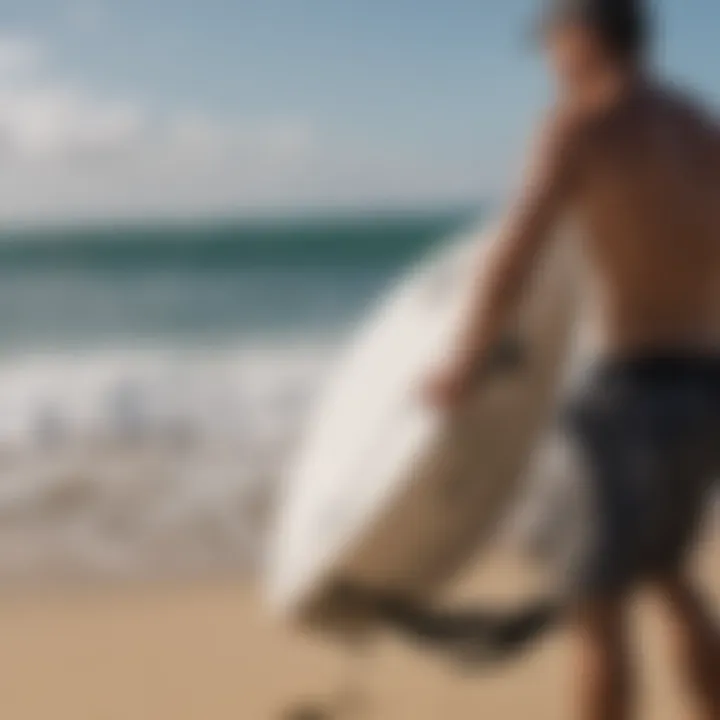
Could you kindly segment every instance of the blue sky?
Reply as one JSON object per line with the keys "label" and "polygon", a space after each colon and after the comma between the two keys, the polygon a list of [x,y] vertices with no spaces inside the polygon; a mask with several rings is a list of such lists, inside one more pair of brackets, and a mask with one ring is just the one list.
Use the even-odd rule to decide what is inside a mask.
{"label": "blue sky", "polygon": [[[535,0],[235,0],[5,0],[0,10],[0,150],[6,158],[0,188],[5,201],[0,217],[237,213],[305,206],[437,203],[504,195],[514,176],[532,123],[550,94],[541,63],[525,41],[524,32],[536,6]],[[691,83],[715,101],[720,100],[720,52],[716,38],[720,20],[720,5],[712,0],[660,1],[662,28],[658,57],[671,76]]]}

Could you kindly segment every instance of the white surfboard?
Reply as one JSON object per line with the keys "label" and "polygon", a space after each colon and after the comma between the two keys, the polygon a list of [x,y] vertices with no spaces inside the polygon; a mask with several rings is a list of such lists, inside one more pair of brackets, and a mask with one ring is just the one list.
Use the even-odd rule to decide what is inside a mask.
{"label": "white surfboard", "polygon": [[491,231],[447,246],[414,272],[393,291],[352,344],[320,403],[304,444],[290,474],[281,506],[269,564],[269,596],[274,608],[304,623],[323,626],[334,623],[342,612],[337,588],[347,584],[366,590],[407,597],[424,597],[440,588],[493,531],[513,497],[555,396],[574,314],[572,265],[566,242],[559,238],[537,272],[522,308],[492,366],[485,370],[473,400],[453,419],[427,407],[420,393],[421,383],[448,355],[469,302],[471,288],[493,239]]}

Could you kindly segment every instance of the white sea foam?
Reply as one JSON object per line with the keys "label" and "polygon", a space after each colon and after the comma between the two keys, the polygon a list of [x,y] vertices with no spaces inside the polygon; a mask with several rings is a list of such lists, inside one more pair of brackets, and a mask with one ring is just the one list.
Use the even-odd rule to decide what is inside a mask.
{"label": "white sea foam", "polygon": [[202,572],[249,570],[259,553],[263,523],[281,472],[299,433],[311,401],[334,356],[332,345],[297,346],[267,345],[208,351],[136,351],[15,357],[0,364],[0,579],[45,580],[55,578],[184,575]]}

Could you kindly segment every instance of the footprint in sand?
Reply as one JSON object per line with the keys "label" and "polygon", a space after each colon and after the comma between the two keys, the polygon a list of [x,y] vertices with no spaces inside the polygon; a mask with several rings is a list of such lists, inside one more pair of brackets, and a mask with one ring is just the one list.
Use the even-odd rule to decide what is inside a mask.
{"label": "footprint in sand", "polygon": [[329,709],[318,706],[299,706],[288,709],[281,715],[280,720],[336,720],[339,716]]}
{"label": "footprint in sand", "polygon": [[279,716],[278,720],[351,720],[366,717],[367,703],[359,698],[345,698],[331,704],[311,703],[294,705],[288,708]]}

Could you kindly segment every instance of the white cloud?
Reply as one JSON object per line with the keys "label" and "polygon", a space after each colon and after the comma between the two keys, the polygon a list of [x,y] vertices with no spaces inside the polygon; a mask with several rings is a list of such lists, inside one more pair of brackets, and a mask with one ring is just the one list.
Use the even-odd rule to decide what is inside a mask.
{"label": "white cloud", "polygon": [[49,72],[44,49],[40,44],[27,40],[12,38],[0,38],[0,149],[6,161],[52,160],[77,154],[112,151],[127,143],[140,132],[143,121],[142,112],[130,103],[98,99],[69,82],[56,78]]}
{"label": "white cloud", "polygon": [[61,77],[52,69],[44,48],[35,41],[0,36],[0,218],[30,219],[40,216],[50,216],[192,212],[272,201],[273,187],[294,178],[313,148],[313,132],[307,123],[300,121],[256,121],[178,113],[168,116],[126,100],[106,98]]}
{"label": "white cloud", "polygon": [[143,119],[139,109],[129,104],[113,102],[95,103],[73,88],[50,84],[39,84],[20,87],[9,86],[3,87],[0,82],[0,139],[5,152],[26,159],[56,159],[77,154],[110,152],[115,151],[136,137],[141,129]]}
{"label": "white cloud", "polygon": [[221,118],[195,113],[164,114],[129,100],[108,98],[59,76],[40,43],[0,36],[0,219],[34,220],[60,217],[191,214],[216,211],[226,213],[278,206],[420,200],[444,194],[451,198],[479,187],[473,171],[464,173],[426,157],[402,156],[323,132],[304,119],[273,119]]}

